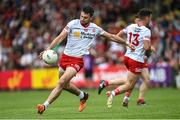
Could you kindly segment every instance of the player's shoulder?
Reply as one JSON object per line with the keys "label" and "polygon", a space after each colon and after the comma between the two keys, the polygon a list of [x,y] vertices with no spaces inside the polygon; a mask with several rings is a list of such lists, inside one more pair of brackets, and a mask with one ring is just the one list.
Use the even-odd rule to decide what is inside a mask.
{"label": "player's shoulder", "polygon": [[136,25],[138,24],[132,24],[134,23],[130,24],[125,28],[130,29],[132,29],[138,26]]}
{"label": "player's shoulder", "polygon": [[127,26],[128,27],[136,27],[138,25],[134,23],[132,23]]}
{"label": "player's shoulder", "polygon": [[92,22],[90,23],[90,27],[97,28],[102,28],[96,24]]}
{"label": "player's shoulder", "polygon": [[150,32],[150,29],[145,26],[141,26],[141,27],[143,31],[147,31]]}
{"label": "player's shoulder", "polygon": [[131,24],[126,27],[131,28],[136,28],[134,27],[139,28],[142,30],[149,31],[151,30],[145,26],[138,26],[138,24],[134,23]]}
{"label": "player's shoulder", "polygon": [[76,25],[81,21],[78,19],[74,19],[70,21],[69,24],[74,25],[75,24]]}
{"label": "player's shoulder", "polygon": [[138,25],[134,23],[132,23],[128,26],[131,26],[136,27]]}

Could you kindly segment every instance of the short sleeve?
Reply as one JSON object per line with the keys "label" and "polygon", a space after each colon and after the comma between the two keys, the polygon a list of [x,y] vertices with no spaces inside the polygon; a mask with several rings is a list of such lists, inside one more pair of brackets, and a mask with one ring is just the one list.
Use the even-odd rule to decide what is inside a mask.
{"label": "short sleeve", "polygon": [[146,40],[149,40],[150,42],[151,35],[151,31],[149,29],[145,31],[144,34],[144,38],[142,39]]}
{"label": "short sleeve", "polygon": [[97,26],[98,31],[98,35],[101,35],[105,32],[101,27]]}
{"label": "short sleeve", "polygon": [[125,34],[127,34],[127,27],[122,30]]}
{"label": "short sleeve", "polygon": [[75,20],[70,21],[65,27],[64,30],[68,32],[69,32],[72,26],[75,22]]}

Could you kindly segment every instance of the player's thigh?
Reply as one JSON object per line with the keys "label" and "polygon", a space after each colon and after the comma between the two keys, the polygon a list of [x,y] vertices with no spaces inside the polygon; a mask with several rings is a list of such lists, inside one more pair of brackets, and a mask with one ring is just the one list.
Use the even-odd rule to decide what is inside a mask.
{"label": "player's thigh", "polygon": [[72,67],[67,67],[64,73],[60,78],[60,83],[61,81],[67,83],[77,74],[77,73],[76,69]]}

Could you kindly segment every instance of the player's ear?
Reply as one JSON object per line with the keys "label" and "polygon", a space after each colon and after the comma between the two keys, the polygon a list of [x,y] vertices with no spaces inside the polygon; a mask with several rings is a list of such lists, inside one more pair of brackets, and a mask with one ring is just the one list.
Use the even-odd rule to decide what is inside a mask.
{"label": "player's ear", "polygon": [[90,16],[90,21],[93,21],[94,19],[94,17],[92,16]]}

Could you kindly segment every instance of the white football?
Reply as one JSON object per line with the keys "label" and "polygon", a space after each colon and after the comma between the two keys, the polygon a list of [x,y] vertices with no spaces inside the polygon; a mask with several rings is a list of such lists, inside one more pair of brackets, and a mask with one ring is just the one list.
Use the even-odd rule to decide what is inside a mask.
{"label": "white football", "polygon": [[48,64],[53,64],[57,62],[58,58],[58,57],[57,53],[53,50],[48,50],[44,51],[44,52],[42,56],[43,61]]}

